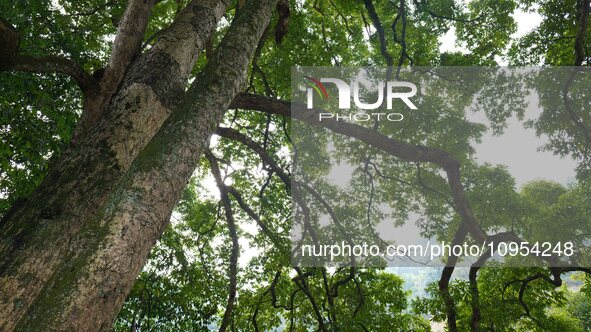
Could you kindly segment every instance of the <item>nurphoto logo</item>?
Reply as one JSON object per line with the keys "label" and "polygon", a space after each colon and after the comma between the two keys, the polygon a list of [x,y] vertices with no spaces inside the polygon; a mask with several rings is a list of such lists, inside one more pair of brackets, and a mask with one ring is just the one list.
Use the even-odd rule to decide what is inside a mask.
{"label": "nurphoto logo", "polygon": [[[321,100],[329,100],[331,96],[323,83],[331,83],[337,88],[338,108],[342,110],[347,110],[351,109],[351,98],[356,107],[361,110],[373,110],[381,108],[386,98],[386,110],[392,110],[395,98],[401,100],[409,109],[416,110],[417,108],[410,98],[416,95],[417,88],[414,83],[402,81],[397,81],[379,82],[375,89],[377,93],[377,99],[374,103],[364,101],[360,95],[360,84],[359,80],[355,80],[349,83],[337,78],[323,78],[317,79],[309,76],[305,76],[309,86],[306,90],[307,104],[308,109],[314,109],[314,91]],[[360,112],[348,114],[336,114],[336,112],[319,112],[319,121],[330,119],[338,121],[343,120],[347,120],[350,122],[363,122],[373,119],[378,121],[382,120],[395,121],[402,121],[404,117],[401,113],[383,112],[376,112],[372,113],[364,112]]]}

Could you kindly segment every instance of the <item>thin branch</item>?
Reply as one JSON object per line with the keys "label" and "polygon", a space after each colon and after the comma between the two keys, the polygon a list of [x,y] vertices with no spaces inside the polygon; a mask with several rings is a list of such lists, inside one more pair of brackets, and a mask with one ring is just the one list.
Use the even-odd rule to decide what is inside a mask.
{"label": "thin branch", "polygon": [[365,303],[365,297],[361,289],[360,281],[356,278],[353,279],[353,280],[355,284],[357,293],[360,299],[360,301],[356,307],[355,308],[353,313],[353,317],[354,317],[358,314]]}
{"label": "thin branch", "polygon": [[256,73],[260,74],[261,78],[266,89],[269,97],[275,96],[270,87],[266,78],[265,74],[262,70],[258,65],[258,60],[261,54],[264,47],[270,31],[270,25],[268,25],[263,33],[263,34],[257,45],[253,58],[252,63],[252,69],[250,75],[248,88],[246,89],[246,93],[251,91],[256,92],[254,84],[254,79]]}
{"label": "thin branch", "polygon": [[420,163],[416,163],[417,171],[417,182],[421,188],[422,187],[425,191],[427,191],[431,192],[438,196],[443,200],[451,207],[455,210],[457,211],[457,209],[454,205],[453,202],[450,201],[447,196],[436,189],[429,186],[423,182],[421,174],[421,170]]}
{"label": "thin branch", "polygon": [[[348,234],[345,228],[340,221],[337,216],[335,212],[330,205],[322,196],[322,195],[311,186],[305,182],[297,181],[297,184],[305,189],[322,205],[333,221],[333,222],[338,229],[341,234],[352,248],[355,245],[352,241],[352,235]],[[354,267],[355,263],[355,257],[351,255],[351,263]]]}
{"label": "thin branch", "polygon": [[248,147],[253,151],[258,154],[265,164],[267,164],[271,170],[276,173],[285,185],[286,186],[286,190],[289,194],[291,190],[291,181],[290,177],[277,163],[274,159],[270,157],[260,145],[245,135],[236,130],[232,128],[218,127],[216,134],[222,137],[240,142]]}
{"label": "thin branch", "polygon": [[[449,291],[449,284],[455,268],[458,258],[458,256],[452,254],[447,260],[446,265],[442,271],[440,279],[438,283],[439,291],[444,301],[446,309],[447,325],[450,332],[457,332],[456,313],[456,307]],[[467,228],[463,222],[454,235],[451,246],[458,245],[464,241],[468,233]]]}
{"label": "thin branch", "polygon": [[267,235],[273,244],[282,251],[286,250],[285,246],[284,246],[280,240],[259,217],[249,206],[244,200],[239,192],[232,186],[225,186],[228,193],[232,195],[238,203],[240,207],[250,218],[254,220],[261,229],[265,235]]}
{"label": "thin branch", "polygon": [[327,276],[327,270],[325,267],[321,267],[321,272],[324,290],[325,292],[327,302],[328,300],[328,304],[329,306],[327,311],[325,307],[325,309],[328,313],[329,325],[336,326],[336,322],[337,322],[335,309],[334,298],[330,288]]}
{"label": "thin branch", "polygon": [[[271,285],[268,290],[271,295],[272,299],[272,303],[273,307],[278,308],[282,308],[288,311],[293,310],[293,303],[290,303],[290,306],[278,304],[278,301],[276,291],[276,287],[278,283],[279,279],[281,275],[281,271],[280,270],[276,272],[274,279]],[[295,293],[299,292],[296,289]]]}
{"label": "thin branch", "polygon": [[255,305],[255,309],[251,318],[251,320],[253,324],[255,332],[259,331],[257,320],[258,313],[262,302],[267,293],[269,293],[270,289],[274,289],[278,281],[281,274],[281,270],[280,270],[278,271],[277,271],[269,289],[266,290],[259,299],[256,306]]}
{"label": "thin branch", "polygon": [[[396,43],[398,43],[401,47],[401,51],[397,67],[396,74],[396,78],[399,79],[400,72],[405,59],[408,59],[412,66],[414,62],[413,59],[408,55],[407,50],[406,38],[407,20],[407,16],[406,5],[405,0],[399,0],[398,13],[391,26],[393,33],[393,37]],[[398,38],[396,26],[400,20],[402,24],[401,34],[400,39]]]}
{"label": "thin branch", "polygon": [[364,24],[365,32],[367,33],[368,37],[371,33],[369,22],[367,20],[363,11],[360,12],[362,20]]}
{"label": "thin branch", "polygon": [[[338,297],[338,288],[345,285],[351,281],[354,280],[355,276],[356,269],[354,266],[350,266],[352,267],[349,267],[349,272],[345,277],[341,279],[336,281],[332,286],[331,290],[333,294],[333,297]],[[359,294],[361,298],[361,303],[363,302],[363,298],[362,294],[359,293]],[[358,289],[358,292],[360,292],[360,289]],[[355,311],[358,311],[357,307]]]}
{"label": "thin branch", "polygon": [[580,131],[584,137],[585,143],[585,149],[584,153],[588,154],[591,143],[591,129],[585,125],[584,121],[577,113],[568,94],[569,87],[573,84],[576,76],[579,71],[579,68],[572,68],[571,72],[568,79],[561,92],[561,94],[564,104],[565,109],[567,113],[576,126]]}
{"label": "thin branch", "polygon": [[219,330],[221,332],[226,331],[232,320],[232,317],[237,290],[237,270],[239,251],[238,237],[230,200],[226,186],[223,181],[217,161],[215,157],[210,150],[205,150],[205,156],[209,162],[211,167],[211,172],[215,179],[219,190],[222,204],[224,208],[229,235],[232,241],[232,246],[229,265],[229,276],[230,280],[229,285],[229,292],[226,306],[222,321]]}
{"label": "thin branch", "polygon": [[481,314],[480,296],[478,286],[477,278],[477,274],[480,269],[491,256],[491,251],[487,249],[487,252],[478,258],[476,262],[471,265],[469,272],[469,277],[470,291],[472,296],[471,303],[472,310],[471,321],[471,331],[477,332],[481,330],[480,328]]}
{"label": "thin branch", "polygon": [[327,36],[325,22],[322,22],[321,26],[322,30],[322,35],[324,44],[326,48],[326,49],[330,55],[335,66],[341,66],[341,64],[336,54],[337,54],[331,46]]}
{"label": "thin branch", "polygon": [[339,9],[339,7],[332,1],[334,0],[329,0],[330,3],[333,8],[336,12],[338,17],[340,17],[343,21],[345,23],[345,27],[350,37],[353,37],[354,34],[349,25],[349,23],[347,19],[342,13]]}
{"label": "thin branch", "polygon": [[534,321],[537,325],[543,329],[545,329],[544,328],[540,322],[540,321],[533,317],[531,314],[529,307],[524,300],[524,298],[525,292],[529,283],[535,280],[542,278],[546,278],[546,276],[540,274],[536,274],[523,280],[519,290],[518,297],[518,299],[525,312],[525,316],[529,317],[532,321]]}

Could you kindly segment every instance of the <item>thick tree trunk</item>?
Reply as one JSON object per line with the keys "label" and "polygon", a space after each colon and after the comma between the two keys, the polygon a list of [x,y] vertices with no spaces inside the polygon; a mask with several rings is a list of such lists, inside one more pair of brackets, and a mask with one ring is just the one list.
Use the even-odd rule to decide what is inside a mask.
{"label": "thick tree trunk", "polygon": [[186,93],[184,87],[196,58],[230,1],[191,1],[152,49],[133,62],[110,104],[77,138],[63,154],[42,184],[24,205],[13,210],[0,224],[0,331],[35,331],[62,330],[85,331],[108,330],[152,247],[168,224],[170,214],[195,167],[202,151],[231,101],[240,92],[254,48],[270,19],[274,0],[252,1],[240,11],[216,53]]}

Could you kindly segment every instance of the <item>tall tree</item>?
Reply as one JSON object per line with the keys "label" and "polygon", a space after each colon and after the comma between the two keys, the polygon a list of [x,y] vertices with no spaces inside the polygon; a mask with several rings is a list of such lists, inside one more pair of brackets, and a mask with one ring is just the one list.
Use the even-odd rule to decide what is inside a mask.
{"label": "tall tree", "polygon": [[17,54],[2,58],[2,70],[66,73],[75,78],[84,95],[84,108],[71,143],[62,153],[44,180],[25,202],[8,213],[1,222],[0,303],[0,330],[108,330],[152,247],[169,221],[171,212],[209,139],[230,103],[243,87],[249,63],[259,40],[270,20],[276,1],[249,1],[236,15],[215,52],[185,93],[185,85],[197,58],[229,5],[229,1],[191,1],[147,52],[140,52],[146,27],[154,1],[128,1],[118,26],[108,64],[99,74],[91,76],[70,60],[53,56],[39,57]]}
{"label": "tall tree", "polygon": [[[401,224],[411,212],[421,214],[420,227],[428,235],[456,243],[534,239],[551,230],[557,239],[576,236],[583,239],[589,226],[590,114],[569,99],[568,87],[584,85],[569,78],[560,98],[553,98],[554,81],[541,79],[529,83],[542,95],[543,113],[527,124],[551,139],[544,148],[579,161],[578,182],[569,187],[546,181],[533,182],[518,190],[511,174],[502,166],[477,164],[473,146],[487,128],[471,122],[464,109],[472,100],[450,92],[454,108],[439,100],[440,113],[416,112],[399,126],[368,126],[336,121],[315,122],[315,112],[291,100],[290,66],[387,66],[387,78],[398,78],[404,66],[457,66],[496,65],[500,56],[519,65],[590,65],[589,1],[527,0],[399,0],[395,1],[149,0],[108,1],[32,0],[0,3],[0,167],[0,331],[95,330],[115,330],[257,330],[286,329],[292,330],[429,331],[422,314],[447,323],[448,330],[562,330],[582,325],[580,321],[551,311],[567,307],[561,285],[567,272],[591,272],[586,267],[505,269],[474,266],[460,279],[453,255],[435,283],[425,287],[428,296],[414,301],[411,314],[401,279],[380,269],[288,267],[291,198],[309,214],[327,212],[333,222],[380,219],[373,206],[385,202],[397,208],[391,219]],[[364,161],[350,192],[333,201],[322,194],[337,191],[326,184],[292,181],[290,119],[330,131],[342,147],[340,159]],[[524,113],[490,98],[482,101],[492,132],[501,134],[511,116]],[[512,39],[517,24],[512,16],[518,8],[538,12],[543,22],[523,38]],[[469,85],[483,95],[495,97],[512,89],[512,80],[503,77],[489,86]],[[464,53],[439,52],[439,39],[453,28]],[[244,240],[261,252],[245,267],[238,262]],[[210,172],[221,196],[207,197],[200,193]],[[509,105],[519,104],[521,96],[508,94]],[[446,92],[454,83],[446,81],[435,87]],[[349,197],[369,197],[369,202],[353,203]],[[322,141],[309,141],[312,149],[320,148]],[[581,296],[588,296],[588,277]],[[319,172],[323,172],[322,160],[315,160]],[[249,234],[250,222],[258,232]]]}

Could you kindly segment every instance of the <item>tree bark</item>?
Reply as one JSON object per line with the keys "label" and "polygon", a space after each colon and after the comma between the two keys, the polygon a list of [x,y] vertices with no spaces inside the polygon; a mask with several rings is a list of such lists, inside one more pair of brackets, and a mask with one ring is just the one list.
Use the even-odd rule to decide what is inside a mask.
{"label": "tree bark", "polygon": [[228,106],[243,86],[249,62],[263,30],[268,24],[275,1],[251,1],[234,20],[216,53],[186,93],[184,88],[196,58],[231,1],[193,0],[148,52],[136,58],[125,72],[125,76],[109,104],[64,152],[41,185],[23,205],[12,210],[0,223],[0,331],[44,331],[63,330],[88,331],[109,330],[149,252],[167,225],[172,210],[197,164],[198,159]]}

